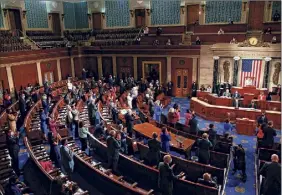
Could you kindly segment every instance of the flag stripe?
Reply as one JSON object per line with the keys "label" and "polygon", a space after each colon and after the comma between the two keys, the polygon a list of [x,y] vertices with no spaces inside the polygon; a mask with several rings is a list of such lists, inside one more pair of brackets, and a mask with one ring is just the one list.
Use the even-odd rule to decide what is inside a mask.
{"label": "flag stripe", "polygon": [[240,83],[241,81],[241,86],[243,87],[245,86],[245,82],[246,78],[251,77],[255,77],[254,84],[257,88],[259,88],[261,72],[262,64],[262,60],[255,60],[247,59],[243,59],[242,62],[242,67],[241,76]]}

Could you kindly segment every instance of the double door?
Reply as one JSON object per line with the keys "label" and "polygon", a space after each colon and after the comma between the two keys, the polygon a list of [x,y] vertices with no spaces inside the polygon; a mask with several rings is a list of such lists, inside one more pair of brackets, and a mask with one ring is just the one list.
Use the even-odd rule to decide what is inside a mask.
{"label": "double door", "polygon": [[189,95],[188,77],[188,69],[176,69],[176,89],[175,96],[180,97],[187,97],[188,93]]}

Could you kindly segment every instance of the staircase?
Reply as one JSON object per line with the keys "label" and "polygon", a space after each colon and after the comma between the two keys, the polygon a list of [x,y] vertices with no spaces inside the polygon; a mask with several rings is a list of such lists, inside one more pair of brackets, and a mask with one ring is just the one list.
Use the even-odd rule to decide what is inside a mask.
{"label": "staircase", "polygon": [[21,39],[22,39],[24,44],[29,45],[30,45],[32,50],[39,50],[40,49],[36,44],[36,43],[29,38],[27,37],[21,37]]}

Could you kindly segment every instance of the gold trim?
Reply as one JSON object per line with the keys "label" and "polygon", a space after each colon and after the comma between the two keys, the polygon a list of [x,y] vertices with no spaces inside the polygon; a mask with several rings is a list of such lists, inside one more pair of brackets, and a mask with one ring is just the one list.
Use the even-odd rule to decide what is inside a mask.
{"label": "gold trim", "polygon": [[160,61],[142,61],[142,78],[145,79],[144,75],[145,77],[145,65],[148,64],[158,64],[159,66],[159,83],[162,83],[162,65]]}

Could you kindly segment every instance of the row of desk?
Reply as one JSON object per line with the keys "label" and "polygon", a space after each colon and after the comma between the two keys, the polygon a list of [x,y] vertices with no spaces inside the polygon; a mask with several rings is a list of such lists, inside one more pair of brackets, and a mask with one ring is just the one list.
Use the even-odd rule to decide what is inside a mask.
{"label": "row of desk", "polygon": [[[191,100],[190,106],[191,110],[193,110],[201,117],[208,120],[217,121],[221,122],[228,118],[228,113],[236,119],[237,118],[247,118],[253,120],[257,120],[257,119],[261,114],[262,110],[258,109],[254,109],[244,108],[235,109],[234,107],[220,106],[216,105],[212,105],[208,103],[197,98],[193,97]],[[281,127],[281,112],[277,111],[274,111],[266,110],[266,117],[270,120],[274,122],[274,128],[280,129]]]}

